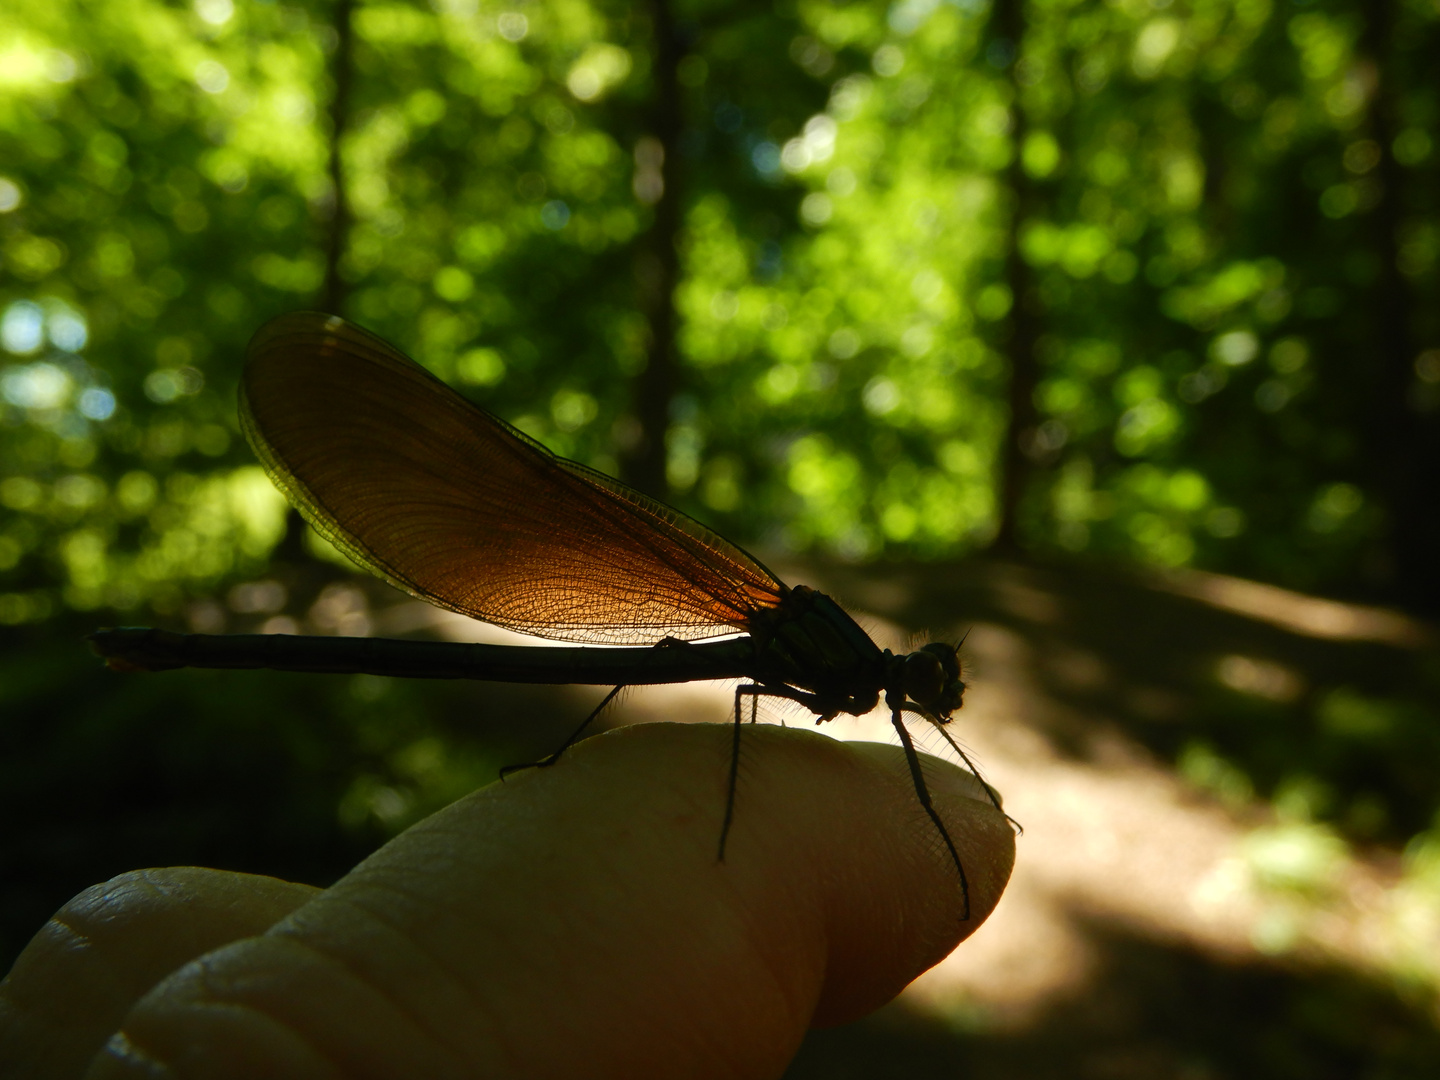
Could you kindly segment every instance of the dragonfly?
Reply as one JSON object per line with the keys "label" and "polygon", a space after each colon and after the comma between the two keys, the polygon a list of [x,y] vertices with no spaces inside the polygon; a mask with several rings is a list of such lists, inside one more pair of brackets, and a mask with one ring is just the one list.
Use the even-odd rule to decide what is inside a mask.
{"label": "dragonfly", "polygon": [[626,686],[735,679],[733,736],[719,851],[721,862],[734,817],[743,708],[748,699],[751,724],[761,697],[793,701],[824,723],[842,714],[865,715],[884,701],[903,749],[917,798],[953,860],[968,920],[970,893],[962,859],[931,799],[905,714],[934,724],[971,771],[975,766],[944,729],[965,695],[958,646],[936,641],[901,656],[881,648],[834,599],[805,585],[788,586],[752,555],[694,519],[605,474],[560,456],[470,401],[386,341],[337,315],[296,311],[262,326],[247,348],[238,404],[242,429],[269,476],[314,529],[362,567],[418,599],[490,624],[569,645],[534,646],[268,634],[207,636],[147,628],[100,629],[91,635],[92,647],[116,670],[155,671],[185,667],[282,670],[614,687],[559,749],[536,765],[551,765]]}

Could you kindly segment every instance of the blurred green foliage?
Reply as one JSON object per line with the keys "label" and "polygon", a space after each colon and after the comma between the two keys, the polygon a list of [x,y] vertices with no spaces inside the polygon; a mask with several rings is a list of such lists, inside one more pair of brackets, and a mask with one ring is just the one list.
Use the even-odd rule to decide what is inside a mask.
{"label": "blurred green foliage", "polygon": [[[341,264],[348,313],[561,451],[614,471],[628,436],[631,380],[647,360],[645,235],[664,184],[679,185],[678,373],[665,445],[673,497],[740,540],[854,556],[963,553],[994,536],[1008,334],[1016,311],[1004,271],[1013,201],[1005,183],[1015,154],[1034,197],[1013,232],[1036,293],[1023,301],[1039,331],[1038,427],[1022,433],[1034,466],[1020,530],[1030,548],[1104,552],[1168,566],[1196,563],[1310,588],[1376,590],[1394,573],[1384,542],[1394,524],[1375,451],[1375,286],[1384,276],[1372,212],[1394,203],[1399,280],[1418,298],[1435,293],[1440,232],[1437,90],[1422,68],[1440,18],[1429,1],[1396,4],[1383,81],[1364,45],[1363,5],[1208,0],[1184,5],[1029,3],[1021,42],[997,36],[984,1],[676,7],[683,131],[672,148],[645,135],[656,60],[651,8],[580,3],[358,3],[343,154],[349,214]],[[261,565],[282,533],[279,511],[236,436],[232,390],[243,341],[267,315],[317,302],[333,200],[327,168],[334,10],[303,4],[15,2],[0,45],[0,308],[4,322],[0,619],[14,625],[68,609],[169,610]],[[1411,410],[1440,405],[1440,329],[1433,304],[1412,306]],[[1375,141],[1381,107],[1394,112],[1390,144]],[[1389,160],[1403,184],[1386,192],[1378,176]]]}
{"label": "blurred green foliage", "polygon": [[[1001,529],[1004,446],[1017,443],[1027,464],[1015,533],[1029,552],[1221,570],[1300,588],[1440,608],[1402,549],[1440,521],[1433,457],[1410,469],[1416,447],[1440,453],[1440,4],[1426,0],[799,0],[727,5],[714,0],[112,1],[5,0],[0,46],[0,763],[14,843],[0,857],[13,890],[0,917],[17,934],[93,878],[157,860],[212,862],[324,881],[379,838],[554,740],[472,732],[515,706],[472,690],[190,673],[116,687],[73,643],[87,626],[157,620],[212,631],[301,616],[328,632],[363,632],[364,606],[300,571],[286,510],[239,437],[233,397],[245,341],[267,317],[343,294],[345,313],[559,452],[615,473],[638,438],[637,382],[655,358],[657,250],[677,249],[675,353],[663,463],[673,501],[745,544],[846,558],[958,556],[987,546]],[[1174,732],[1162,748],[1195,783],[1236,804],[1273,797],[1283,830],[1252,852],[1281,884],[1310,881],[1334,861],[1331,833],[1410,846],[1414,881],[1435,879],[1435,700],[1346,685],[1322,686],[1288,712],[1214,688],[1203,731]],[[1007,398],[1017,340],[1034,341],[1033,424],[1017,428]],[[668,143],[655,136],[657,96],[675,85],[681,126]],[[336,115],[344,199],[331,186]],[[349,94],[335,102],[338,64],[349,64]],[[681,48],[667,64],[662,15]]]}

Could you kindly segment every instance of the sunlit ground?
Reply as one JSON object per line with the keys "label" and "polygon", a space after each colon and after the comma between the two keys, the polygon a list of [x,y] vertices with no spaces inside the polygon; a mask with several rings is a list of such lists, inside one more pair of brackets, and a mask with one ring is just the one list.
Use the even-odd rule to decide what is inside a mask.
{"label": "sunlit ground", "polygon": [[970,744],[1025,830],[1017,868],[1000,910],[974,940],[910,989],[911,1001],[935,1012],[982,1009],[994,1024],[1029,1023],[1054,997],[1079,993],[1102,958],[1085,926],[1096,920],[1120,924],[1151,940],[1184,945],[1228,962],[1277,957],[1342,966],[1365,974],[1408,974],[1431,983],[1440,978],[1440,916],[1432,898],[1399,889],[1395,865],[1356,859],[1330,831],[1309,823],[1280,821],[1259,805],[1231,813],[1116,731],[1098,733],[1088,761],[1078,762],[1058,751],[1034,721],[1065,707],[1039,689],[1036,652],[1021,634],[990,624],[977,626],[967,643],[987,681],[977,684],[966,713]]}

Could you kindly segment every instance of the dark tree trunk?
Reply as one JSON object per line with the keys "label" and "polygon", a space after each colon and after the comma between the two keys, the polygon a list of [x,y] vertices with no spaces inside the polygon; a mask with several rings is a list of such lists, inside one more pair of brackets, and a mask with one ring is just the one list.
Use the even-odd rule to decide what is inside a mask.
{"label": "dark tree trunk", "polygon": [[1367,7],[1362,49],[1376,79],[1368,117],[1369,133],[1381,150],[1376,174],[1382,192],[1370,215],[1372,241],[1380,266],[1371,299],[1371,360],[1375,368],[1375,397],[1370,417],[1375,488],[1385,500],[1388,520],[1388,553],[1393,575],[1392,601],[1419,613],[1440,614],[1440,423],[1435,415],[1419,412],[1412,402],[1415,352],[1415,299],[1400,268],[1399,233],[1404,203],[1404,173],[1392,154],[1399,113],[1389,64],[1393,54],[1395,0],[1375,0]]}
{"label": "dark tree trunk", "polygon": [[[666,440],[671,403],[678,381],[677,321],[673,298],[680,276],[678,241],[682,223],[682,207],[678,147],[683,123],[678,70],[682,49],[669,0],[650,0],[646,7],[652,23],[655,50],[654,95],[646,120],[648,135],[647,150],[637,150],[637,180],[643,171],[653,179],[657,172],[662,185],[653,206],[653,221],[636,253],[636,274],[640,305],[648,323],[648,345],[645,366],[632,383],[632,407],[637,429],[632,445],[626,448],[621,465],[626,480],[646,493],[663,498],[668,490],[666,475]],[[646,197],[637,181],[637,197]],[[646,156],[658,157],[659,161],[641,161]]]}
{"label": "dark tree trunk", "polygon": [[1012,110],[1012,158],[1005,175],[1011,203],[1004,274],[1013,299],[1006,350],[1011,363],[1008,395],[1009,419],[1002,446],[999,485],[999,520],[993,548],[1011,553],[1019,550],[1018,518],[1022,501],[1035,471],[1029,451],[1037,430],[1038,416],[1034,398],[1039,379],[1037,351],[1041,315],[1033,275],[1020,250],[1020,232],[1026,220],[1035,212],[1036,191],[1022,164],[1021,154],[1027,126],[1021,99],[1021,87],[1014,74],[1024,41],[1024,0],[997,0],[993,12],[991,41],[1006,41],[1013,53],[1009,68],[1014,99]]}
{"label": "dark tree trunk", "polygon": [[347,196],[342,146],[348,125],[350,91],[352,79],[353,32],[352,19],[354,0],[336,0],[334,12],[335,47],[331,67],[333,91],[329,111],[331,124],[328,169],[332,195],[330,219],[327,224],[325,243],[325,271],[321,300],[322,310],[340,315],[345,302],[347,286],[340,272],[340,264],[345,252],[351,216]]}
{"label": "dark tree trunk", "polygon": [[[352,79],[353,32],[352,19],[354,0],[336,0],[334,11],[335,46],[331,64],[332,96],[329,109],[330,131],[328,170],[331,188],[330,216],[324,224],[325,269],[319,300],[320,310],[336,314],[343,313],[347,289],[339,267],[346,248],[350,217],[346,188],[342,144],[348,123],[350,90]],[[281,560],[295,565],[309,560],[304,544],[306,525],[299,512],[292,507],[287,511],[285,535],[274,553]]]}

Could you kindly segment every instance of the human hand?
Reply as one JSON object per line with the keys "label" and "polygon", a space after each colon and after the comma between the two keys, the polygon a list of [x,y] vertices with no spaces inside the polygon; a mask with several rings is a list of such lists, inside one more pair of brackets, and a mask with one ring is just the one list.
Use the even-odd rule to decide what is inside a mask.
{"label": "human hand", "polygon": [[[901,749],[880,744],[835,742],[801,729],[745,727],[736,815],[723,865],[715,861],[732,733],[719,725],[652,724],[616,730],[573,747],[555,768],[528,770],[468,796],[403,833],[327,891],[248,875],[184,868],[127,874],[76,897],[33,941],[0,991],[0,1072],[34,1078],[231,1077],[676,1077],[730,1079],[780,1076],[809,1026],[843,1023],[876,1009],[970,934],[994,908],[1014,863],[1013,833],[972,776],[925,757],[926,781],[968,872],[972,918],[964,922],[955,866],[916,800]],[[118,1029],[86,1073],[84,1063]]]}

